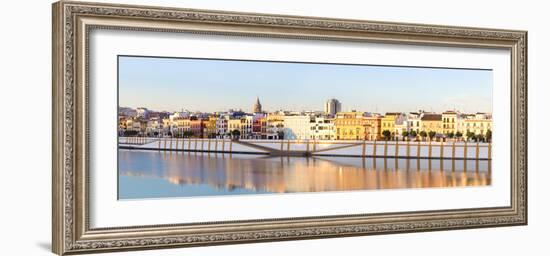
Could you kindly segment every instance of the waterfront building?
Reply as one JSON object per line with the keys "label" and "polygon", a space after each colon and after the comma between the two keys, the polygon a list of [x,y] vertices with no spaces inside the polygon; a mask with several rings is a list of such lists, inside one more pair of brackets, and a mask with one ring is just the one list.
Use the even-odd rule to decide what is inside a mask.
{"label": "waterfront building", "polygon": [[147,121],[146,134],[148,136],[158,136],[162,131],[161,132],[162,126],[162,121],[158,118],[152,118]]}
{"label": "waterfront building", "polygon": [[246,115],[239,118],[228,119],[227,122],[228,131],[227,135],[234,136],[231,134],[235,131],[239,131],[239,135],[238,138],[247,139],[252,138],[252,134],[253,116],[249,115]]}
{"label": "waterfront building", "polygon": [[463,135],[463,137],[466,137],[468,133],[472,132],[476,135],[486,135],[488,130],[492,130],[492,119],[491,115],[484,113],[476,113],[475,115],[473,114],[463,115],[463,118],[459,120],[459,124],[458,129]]}
{"label": "waterfront building", "polygon": [[341,112],[341,103],[336,99],[330,99],[326,101],[324,106],[325,114],[332,116],[334,116],[337,114],[335,113]]}
{"label": "waterfront building", "polygon": [[147,122],[145,119],[139,118],[130,118],[126,120],[126,129],[125,131],[129,132],[133,135],[143,136],[145,134],[147,126]]}
{"label": "waterfront building", "polygon": [[365,132],[364,139],[367,140],[378,140],[382,137],[381,136],[382,117],[378,114],[365,113],[363,117],[362,125],[365,127]]}
{"label": "waterfront building", "polygon": [[399,139],[403,139],[403,132],[408,132],[409,130],[409,123],[407,119],[406,119],[404,115],[402,119],[396,120],[395,129],[395,137]]}
{"label": "waterfront building", "polygon": [[418,134],[419,133],[421,129],[421,125],[422,121],[421,119],[423,114],[423,112],[410,112],[407,116],[408,127],[408,131],[409,133],[413,131],[417,133]]}
{"label": "waterfront building", "polygon": [[423,113],[422,117],[421,118],[421,131],[426,131],[424,132],[428,133],[432,131],[436,133],[437,134],[441,134],[442,132],[442,114],[430,113]]}
{"label": "waterfront building", "polygon": [[317,117],[311,122],[310,123],[310,139],[319,140],[333,140],[335,137],[335,132],[333,119],[321,117]]}
{"label": "waterfront building", "polygon": [[[397,112],[389,112],[381,119],[382,125],[382,132],[386,130],[391,132],[392,136],[400,136],[401,133],[403,128],[403,122],[405,122],[406,117],[403,113]],[[396,124],[400,124],[399,129],[396,129]]]}
{"label": "waterfront building", "polygon": [[126,125],[127,121],[129,118],[123,116],[119,116],[118,119],[119,120],[118,125],[119,133],[123,132],[124,131],[125,131],[127,126]]}
{"label": "waterfront building", "polygon": [[257,97],[256,101],[253,106],[253,113],[261,113],[262,111],[262,106],[259,100],[259,97]]}
{"label": "waterfront building", "polygon": [[284,118],[283,118],[285,114],[282,112],[276,112],[272,113],[269,113],[266,118],[266,139],[283,139],[284,135]]}
{"label": "waterfront building", "polygon": [[204,136],[207,138],[215,138],[217,134],[216,123],[216,122],[218,118],[214,116],[210,116],[205,122]]}
{"label": "waterfront building", "polygon": [[442,113],[442,133],[445,134],[453,133],[454,135],[458,130],[458,124],[459,114],[455,111],[446,111]]}
{"label": "waterfront building", "polygon": [[188,136],[189,132],[191,132],[191,120],[188,118],[180,118],[172,121],[171,127],[172,127],[171,131],[173,136],[179,137]]}
{"label": "waterfront building", "polygon": [[246,116],[241,117],[240,121],[241,121],[240,131],[241,135],[241,138],[249,139],[252,138],[252,128],[254,116],[250,115],[246,115]]}
{"label": "waterfront building", "polygon": [[221,115],[220,117],[216,119],[216,133],[218,138],[223,138],[227,137],[227,136],[230,131],[228,128],[228,124],[229,116],[227,115]]}
{"label": "waterfront building", "polygon": [[266,137],[266,129],[267,123],[266,114],[262,113],[257,113],[253,116],[252,133],[252,138],[257,139],[265,139]]}
{"label": "waterfront building", "polygon": [[239,131],[240,134],[241,130],[241,119],[239,118],[237,119],[228,119],[227,122],[227,134],[230,136],[232,136],[233,131]]}
{"label": "waterfront building", "polygon": [[191,131],[193,135],[192,134],[193,137],[202,138],[204,137],[205,121],[202,119],[194,117],[191,117],[190,122],[190,131]]}
{"label": "waterfront building", "polygon": [[284,134],[284,139],[299,140],[304,140],[310,138],[311,130],[310,124],[311,120],[311,117],[307,115],[294,115],[290,116],[283,116],[284,124],[283,132]]}
{"label": "waterfront building", "polygon": [[367,128],[363,120],[363,112],[337,112],[334,120],[334,124],[336,132],[336,140],[360,140],[367,139]]}

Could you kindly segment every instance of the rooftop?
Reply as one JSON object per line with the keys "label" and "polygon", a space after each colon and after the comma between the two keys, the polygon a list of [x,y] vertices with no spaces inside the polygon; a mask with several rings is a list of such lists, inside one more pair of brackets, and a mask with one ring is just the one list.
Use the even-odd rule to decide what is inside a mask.
{"label": "rooftop", "polygon": [[440,114],[433,114],[429,113],[431,114],[424,114],[421,119],[423,121],[440,121],[442,119],[442,115]]}

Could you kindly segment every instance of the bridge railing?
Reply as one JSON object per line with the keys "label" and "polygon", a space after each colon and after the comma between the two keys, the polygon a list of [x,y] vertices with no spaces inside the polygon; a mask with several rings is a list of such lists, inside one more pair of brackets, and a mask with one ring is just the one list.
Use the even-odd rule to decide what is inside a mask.
{"label": "bridge railing", "polygon": [[403,158],[481,159],[491,159],[492,151],[492,143],[462,142],[449,142],[377,141],[370,141],[352,140],[348,141],[316,140],[245,140],[189,138],[156,138],[134,137],[120,137],[119,142],[121,147],[158,150],[179,151],[219,152],[230,153],[254,153],[284,155],[296,155],[296,153],[307,153],[307,155],[332,156],[390,157]]}

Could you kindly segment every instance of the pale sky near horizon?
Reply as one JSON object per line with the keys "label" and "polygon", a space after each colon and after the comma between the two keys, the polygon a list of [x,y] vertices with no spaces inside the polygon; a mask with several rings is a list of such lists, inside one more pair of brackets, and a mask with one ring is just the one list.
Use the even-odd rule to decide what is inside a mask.
{"label": "pale sky near horizon", "polygon": [[231,109],[242,109],[249,112],[258,96],[265,111],[286,110],[323,110],[325,101],[330,98],[336,98],[341,102],[343,111],[353,110],[383,113],[388,112],[407,112],[421,110],[440,112],[455,109],[465,113],[484,112],[492,112],[492,100],[493,72],[488,70],[455,69],[350,65],[221,60],[119,56],[119,107],[144,107],[159,111],[177,111],[182,109],[205,112],[224,111]]}

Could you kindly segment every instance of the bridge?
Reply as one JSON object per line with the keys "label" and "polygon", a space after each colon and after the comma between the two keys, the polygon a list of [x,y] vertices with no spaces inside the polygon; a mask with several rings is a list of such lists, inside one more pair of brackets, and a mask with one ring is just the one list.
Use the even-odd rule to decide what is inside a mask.
{"label": "bridge", "polygon": [[491,156],[492,147],[491,143],[464,142],[453,141],[449,142],[392,141],[334,140],[265,140],[243,139],[239,140],[225,139],[174,138],[119,137],[119,149],[135,149],[169,151],[181,151],[215,153],[228,153],[261,154],[275,156],[293,156],[297,157],[320,156],[374,157],[397,158],[411,158],[466,159],[489,160]]}

